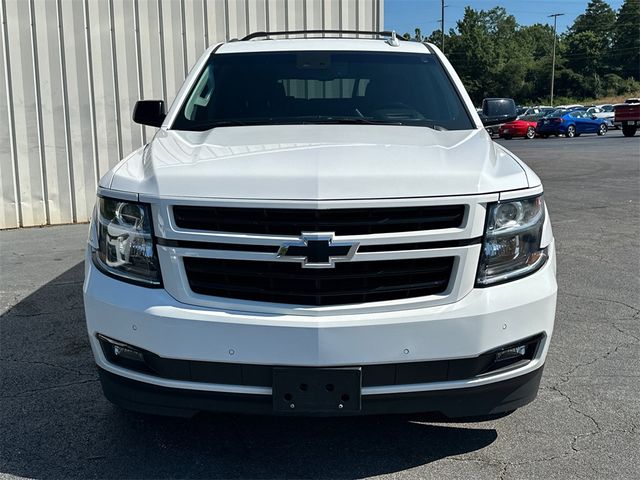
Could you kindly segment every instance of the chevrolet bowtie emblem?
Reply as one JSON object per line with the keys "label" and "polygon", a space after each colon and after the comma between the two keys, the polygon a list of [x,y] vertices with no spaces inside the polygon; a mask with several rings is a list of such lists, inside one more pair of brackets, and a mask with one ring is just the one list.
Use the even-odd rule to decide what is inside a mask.
{"label": "chevrolet bowtie emblem", "polygon": [[358,246],[357,242],[338,242],[334,241],[334,233],[307,233],[303,232],[300,238],[300,240],[283,244],[279,249],[277,253],[277,258],[284,261],[293,261],[300,262],[303,268],[333,268],[336,262],[350,260],[354,256]]}

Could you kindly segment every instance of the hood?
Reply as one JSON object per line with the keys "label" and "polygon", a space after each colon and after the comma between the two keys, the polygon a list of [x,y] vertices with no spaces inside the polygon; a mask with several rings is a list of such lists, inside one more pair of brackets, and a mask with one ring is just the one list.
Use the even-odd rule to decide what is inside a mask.
{"label": "hood", "polygon": [[276,125],[267,126],[220,127],[204,132],[160,130],[144,151],[123,161],[111,177],[110,188],[163,197],[188,197],[307,200],[420,197],[485,193],[525,188],[529,187],[525,170],[513,156],[492,141],[483,129],[462,131],[437,131],[422,127],[358,125]]}

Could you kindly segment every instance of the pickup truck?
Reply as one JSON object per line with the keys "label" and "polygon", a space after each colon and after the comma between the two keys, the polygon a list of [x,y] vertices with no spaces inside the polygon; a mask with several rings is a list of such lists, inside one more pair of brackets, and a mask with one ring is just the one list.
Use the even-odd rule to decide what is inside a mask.
{"label": "pickup truck", "polygon": [[615,125],[621,126],[624,136],[629,137],[633,137],[640,126],[640,99],[636,98],[626,100],[624,104],[618,104],[614,106],[615,117],[614,122]]}
{"label": "pickup truck", "polygon": [[[484,126],[453,67],[435,45],[405,41],[388,32],[307,32],[259,33],[208,48],[192,69],[167,112],[162,100],[140,100],[134,108],[134,122],[159,128],[151,142],[127,156],[101,179],[86,252],[84,298],[88,334],[105,397],[125,409],[165,415],[191,416],[203,410],[262,414],[338,416],[389,413],[438,412],[451,417],[503,415],[530,402],[536,397],[553,330],[557,289],[554,239],[539,177],[518,157],[490,139],[485,126],[515,119],[514,100],[489,98],[483,105]],[[307,38],[281,38],[294,33]]]}

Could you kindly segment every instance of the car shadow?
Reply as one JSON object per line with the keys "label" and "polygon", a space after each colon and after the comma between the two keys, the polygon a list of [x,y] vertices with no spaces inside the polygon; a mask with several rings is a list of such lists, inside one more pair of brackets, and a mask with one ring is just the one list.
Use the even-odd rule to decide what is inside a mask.
{"label": "car shadow", "polygon": [[35,478],[284,478],[358,478],[402,471],[441,459],[482,449],[497,440],[496,430],[480,423],[473,426],[455,423],[443,424],[440,418],[432,416],[387,416],[344,418],[296,418],[201,414],[190,420],[134,414],[113,406],[103,398],[86,335],[82,297],[83,267],[81,263],[39,288],[0,317],[0,396],[1,402],[0,473]]}

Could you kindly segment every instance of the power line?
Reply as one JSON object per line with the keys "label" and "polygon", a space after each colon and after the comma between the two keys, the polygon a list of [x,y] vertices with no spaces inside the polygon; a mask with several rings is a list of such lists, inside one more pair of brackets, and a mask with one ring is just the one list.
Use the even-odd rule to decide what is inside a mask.
{"label": "power line", "polygon": [[[640,52],[640,47],[628,47],[624,48],[616,48],[608,49],[606,53],[612,53],[632,51]],[[567,53],[558,56],[563,59],[577,57],[589,57],[593,55],[586,53],[566,54]],[[467,52],[450,52],[447,56],[463,56],[467,55]]]}

